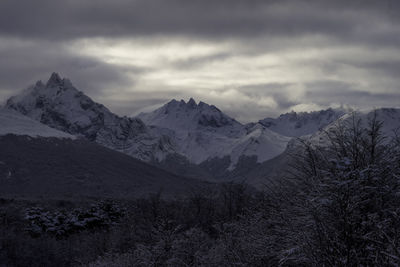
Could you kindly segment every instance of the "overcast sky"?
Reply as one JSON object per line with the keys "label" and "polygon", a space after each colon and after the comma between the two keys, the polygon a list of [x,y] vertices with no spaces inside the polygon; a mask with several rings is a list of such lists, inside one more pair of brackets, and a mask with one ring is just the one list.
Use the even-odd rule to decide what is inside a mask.
{"label": "overcast sky", "polygon": [[293,110],[298,111],[314,110],[344,104],[362,108],[400,105],[400,1],[396,0],[303,0],[129,0],[62,0],[0,0],[0,102],[5,100],[40,79],[46,81],[53,71],[70,79],[77,88],[120,115],[131,115],[156,108],[174,98],[187,100],[191,97],[215,105],[228,114],[243,122],[253,121]]}

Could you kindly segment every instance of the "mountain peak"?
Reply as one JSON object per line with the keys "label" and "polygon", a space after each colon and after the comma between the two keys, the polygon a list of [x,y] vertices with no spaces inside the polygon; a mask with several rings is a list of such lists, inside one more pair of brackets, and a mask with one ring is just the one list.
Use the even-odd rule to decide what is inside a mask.
{"label": "mountain peak", "polygon": [[63,81],[61,77],[60,77],[58,73],[54,72],[53,72],[50,77],[46,85],[46,87],[50,87],[54,86],[61,85]]}
{"label": "mountain peak", "polygon": [[110,111],[102,105],[96,102],[73,86],[71,82],[65,78],[62,79],[57,73],[53,73],[45,86],[38,84],[31,86],[19,95],[10,98],[6,104],[6,108],[16,111],[51,127],[73,135],[84,137],[89,140],[120,151],[146,161],[162,158],[168,151],[173,150],[173,147],[163,135],[157,135],[152,133],[141,120],[118,116]]}
{"label": "mountain peak", "polygon": [[201,101],[197,103],[194,99],[195,98],[190,98],[188,102],[182,99],[179,102],[175,99],[173,99],[163,106],[161,109],[165,109],[165,112],[180,112],[183,110],[186,112],[193,113],[191,112],[200,113],[205,112],[207,111],[219,113],[223,113],[213,105],[210,105],[202,101]]}
{"label": "mountain peak", "polygon": [[188,106],[193,108],[197,107],[197,105],[194,99],[192,98],[190,98],[190,99],[187,103]]}
{"label": "mountain peak", "polygon": [[163,108],[167,109],[168,111],[171,110],[178,110],[182,109],[189,110],[195,109],[198,107],[197,104],[193,98],[190,98],[188,102],[182,99],[179,101],[178,101],[175,99],[173,99],[163,106]]}
{"label": "mountain peak", "polygon": [[205,128],[212,129],[228,127],[240,128],[241,124],[235,120],[226,115],[213,105],[210,105],[201,101],[198,103],[191,97],[187,103],[183,100],[178,101],[174,99],[169,102],[162,107],[152,112],[139,114],[139,118],[150,125],[157,126],[174,130],[181,130],[185,131]]}

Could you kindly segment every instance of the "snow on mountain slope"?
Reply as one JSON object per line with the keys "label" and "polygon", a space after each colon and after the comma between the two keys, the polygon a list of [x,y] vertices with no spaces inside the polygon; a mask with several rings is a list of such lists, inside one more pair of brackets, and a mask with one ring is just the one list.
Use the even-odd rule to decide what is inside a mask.
{"label": "snow on mountain slope", "polygon": [[75,139],[75,136],[65,133],[49,127],[21,114],[11,110],[0,108],[0,136],[9,134],[22,135],[27,135],[33,137],[51,137],[66,138]]}
{"label": "snow on mountain slope", "polygon": [[272,131],[260,124],[255,124],[253,127],[249,128],[247,134],[243,135],[234,145],[231,154],[232,159],[233,157],[233,162],[237,162],[241,155],[250,156],[257,156],[257,162],[263,162],[268,160],[278,155],[284,151],[287,145],[291,138],[278,134]]}
{"label": "snow on mountain slope", "polygon": [[61,79],[57,73],[53,73],[45,85],[40,81],[26,90],[20,95],[11,98],[6,102],[6,107],[17,111],[29,117],[39,121],[51,127],[74,135],[81,136],[110,148],[120,151],[140,159],[147,161],[157,160],[170,153],[172,149],[167,138],[154,135],[144,124],[140,119],[134,119],[115,115],[102,105],[97,103],[81,92],[76,89],[68,79]]}
{"label": "snow on mountain slope", "polygon": [[359,111],[343,115],[342,117],[325,127],[323,131],[319,131],[306,138],[313,144],[318,144],[319,146],[323,146],[327,145],[329,141],[326,133],[330,132],[340,125],[347,125],[351,127],[353,120],[356,121],[360,120],[362,128],[368,128],[368,124],[376,113],[376,120],[383,122],[381,131],[385,136],[389,137],[394,137],[395,133],[400,133],[400,109],[396,108],[379,108],[381,109]]}
{"label": "snow on mountain slope", "polygon": [[161,128],[165,128],[170,130],[170,137],[176,145],[178,153],[186,157],[191,163],[199,164],[207,160],[229,156],[231,161],[230,170],[234,168],[241,156],[257,156],[257,162],[268,160],[284,151],[286,145],[290,138],[284,137],[267,129],[259,123],[252,127],[246,127],[240,123],[223,113],[217,107],[201,102],[198,104],[191,98],[187,103],[183,100],[179,101],[173,100],[162,107],[150,113],[143,113],[138,116],[146,123]]}
{"label": "snow on mountain slope", "polygon": [[286,136],[293,137],[298,137],[314,133],[331,123],[335,121],[351,110],[346,110],[342,108],[336,109],[329,108],[325,110],[309,112],[303,112],[297,113],[292,111],[292,112],[280,115],[278,118],[266,118],[258,122],[273,131]]}

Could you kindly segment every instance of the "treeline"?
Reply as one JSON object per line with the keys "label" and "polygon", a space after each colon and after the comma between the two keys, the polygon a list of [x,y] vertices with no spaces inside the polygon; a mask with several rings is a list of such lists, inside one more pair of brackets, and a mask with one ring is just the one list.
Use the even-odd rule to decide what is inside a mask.
{"label": "treeline", "polygon": [[162,193],[143,199],[128,201],[110,199],[93,202],[73,202],[67,201],[37,202],[10,200],[0,200],[0,263],[10,266],[77,266],[81,265],[104,266],[176,266],[213,264],[221,265],[237,259],[235,243],[243,240],[232,241],[225,255],[221,255],[228,237],[236,235],[240,231],[235,224],[261,207],[264,200],[263,195],[247,189],[246,185],[229,183],[220,186],[217,192],[194,192],[186,199],[168,200],[162,199]]}
{"label": "treeline", "polygon": [[365,123],[354,117],[325,132],[326,142],[320,145],[303,140],[293,155],[293,163],[287,175],[262,192],[257,192],[241,184],[226,183],[220,186],[216,192],[192,192],[186,199],[164,200],[161,193],[148,198],[130,201],[110,200],[83,203],[63,201],[55,202],[36,202],[4,200],[0,201],[0,265],[13,266],[240,266],[399,266],[400,260],[400,140],[395,132],[386,137],[382,131],[382,123],[375,116]]}

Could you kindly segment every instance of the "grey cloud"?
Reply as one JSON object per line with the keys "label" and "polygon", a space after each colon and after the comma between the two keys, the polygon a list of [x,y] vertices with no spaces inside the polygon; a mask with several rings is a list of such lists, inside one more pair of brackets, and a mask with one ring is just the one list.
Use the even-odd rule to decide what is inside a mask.
{"label": "grey cloud", "polygon": [[220,53],[216,53],[211,55],[203,56],[198,56],[183,60],[177,60],[172,62],[171,66],[178,69],[192,69],[204,66],[204,65],[209,64],[213,62],[220,61],[227,59],[235,55],[232,53],[226,52],[222,52]]}
{"label": "grey cloud", "polygon": [[392,60],[388,60],[382,61],[383,60],[375,61],[369,61],[367,60],[362,62],[358,62],[349,60],[343,62],[343,64],[347,64],[361,69],[365,69],[369,71],[372,71],[380,75],[388,76],[399,80],[399,91],[400,89],[400,60],[398,59],[390,59]]}
{"label": "grey cloud", "polygon": [[333,95],[337,92],[341,92],[350,91],[354,90],[357,85],[353,83],[343,82],[345,81],[329,80],[318,80],[306,84],[306,87],[308,91],[308,94],[311,94],[313,92],[320,92],[322,91],[326,93],[326,94],[329,93]]}
{"label": "grey cloud", "polygon": [[132,117],[130,116],[135,116],[142,112],[149,112],[154,110],[158,107],[168,102],[171,99],[159,98],[154,98],[148,97],[150,98],[143,98],[141,99],[133,98],[129,100],[121,101],[109,101],[108,106],[106,107],[111,107],[110,110],[117,114]]}
{"label": "grey cloud", "polygon": [[269,117],[276,117],[280,114],[286,112],[286,109],[280,110],[282,109],[274,109],[259,107],[253,104],[246,104],[248,103],[240,105],[236,105],[236,107],[228,106],[218,106],[222,111],[242,123],[256,122],[262,119]]}
{"label": "grey cloud", "polygon": [[[17,93],[39,79],[48,79],[49,75],[55,71],[66,77],[73,77],[73,82],[78,88],[95,97],[101,96],[105,91],[116,90],[124,86],[133,86],[135,81],[130,78],[136,74],[138,75],[148,70],[134,67],[128,67],[109,64],[92,57],[72,54],[68,51],[64,49],[64,45],[44,42],[21,45],[16,44],[0,49],[0,90],[4,96],[10,96]],[[130,76],[126,75],[128,72]]]}
{"label": "grey cloud", "polygon": [[[398,17],[400,6],[397,1],[372,1],[368,0],[360,1],[330,1],[324,0],[300,1],[254,0],[250,1],[238,0],[205,1],[195,0],[190,1],[182,0],[144,0],[132,1],[124,0],[108,1],[104,0],[94,1],[71,0],[67,1],[37,0],[39,1],[3,0],[0,4],[0,34],[24,38],[71,39],[94,36],[131,36],[161,34],[174,34],[178,35],[219,38],[238,38],[265,35],[275,36],[279,35],[288,36],[296,36],[309,33],[314,34],[321,34],[349,39],[354,38],[358,40],[365,38],[372,42],[375,36],[371,34],[366,26],[370,20],[378,19],[390,22],[394,30],[398,25]],[[400,41],[397,37],[382,35],[377,41],[391,43]]]}
{"label": "grey cloud", "polygon": [[[234,88],[246,97],[245,102],[235,98],[231,99],[211,99],[203,98],[207,95],[201,96],[196,96],[194,100],[203,101],[215,105],[228,115],[243,123],[254,122],[267,117],[275,117],[282,113],[287,112],[292,107],[301,102],[299,102],[291,101],[290,96],[292,88],[295,84],[291,83],[275,83],[253,84],[250,83],[247,85]],[[269,107],[257,103],[257,101],[264,98],[272,98],[276,104],[276,105]],[[230,91],[230,88],[219,88],[218,90],[222,92],[226,90]],[[191,95],[185,95],[184,99],[188,99]],[[301,99],[297,100],[301,101]]]}
{"label": "grey cloud", "polygon": [[265,84],[251,84],[237,88],[246,95],[255,100],[264,97],[272,97],[278,105],[277,110],[285,110],[294,105],[299,104],[299,102],[295,102],[290,99],[291,87],[295,84],[291,83],[269,83]]}
{"label": "grey cloud", "polygon": [[[303,84],[307,91],[306,95],[297,99],[291,98],[294,83],[258,84],[250,79],[246,86],[235,88],[254,101],[261,97],[272,97],[277,105],[276,110],[265,110],[250,103],[233,105],[217,103],[220,108],[243,121],[275,115],[301,103],[315,103],[325,107],[333,103],[343,103],[362,106],[374,105],[381,106],[397,105],[400,95],[395,93],[387,94],[380,88],[375,88],[375,93],[369,92],[359,84],[369,82],[379,76],[392,79],[392,88],[400,76],[400,64],[397,60],[373,59],[368,53],[376,48],[383,50],[389,47],[398,53],[400,44],[400,1],[394,0],[379,1],[373,0],[301,0],[297,1],[285,0],[140,0],[133,1],[127,0],[67,0],[63,1],[45,0],[29,1],[25,0],[1,0],[0,8],[0,97],[6,97],[40,78],[45,80],[51,72],[56,71],[66,77],[70,77],[75,85],[96,100],[100,99],[115,112],[128,115],[139,111],[148,106],[160,105],[172,98],[196,97],[196,93],[187,88],[164,88],[165,81],[150,85],[161,88],[135,88],[148,84],[135,85],[136,79],[140,80],[141,75],[153,70],[107,63],[103,61],[101,53],[98,57],[81,55],[65,48],[69,43],[82,38],[101,37],[112,41],[116,38],[143,38],[156,43],[160,40],[160,47],[169,40],[209,41],[214,44],[226,40],[231,46],[228,50],[205,56],[196,56],[183,60],[173,60],[164,65],[154,66],[155,70],[170,67],[178,71],[184,69],[195,71],[214,62],[228,60],[232,57],[246,57],[250,60],[266,53],[281,55],[284,62],[285,50],[301,56],[304,49],[311,48],[317,51],[321,48],[321,57],[314,56],[308,61],[300,57],[300,62],[287,62],[277,63],[281,69],[292,70],[303,65],[317,70],[313,82]],[[370,75],[363,80],[362,74],[351,81],[317,80],[330,75],[335,76],[345,64],[361,69]],[[333,48],[339,51],[348,46],[359,47],[366,59],[360,62],[346,51],[341,57],[349,57],[345,61],[324,54],[324,48]],[[114,94],[120,97],[106,99]],[[11,40],[8,45],[1,40]],[[381,88],[386,88],[388,84],[381,84]],[[222,88],[208,88],[213,91]],[[228,79],[227,87],[231,86]]]}
{"label": "grey cloud", "polygon": [[308,89],[305,96],[311,103],[315,103],[324,106],[330,106],[332,103],[349,105],[358,108],[385,107],[397,107],[399,104],[398,100],[400,99],[400,91],[397,93],[373,93],[360,89],[357,84],[337,81],[326,81],[317,81],[306,85]]}
{"label": "grey cloud", "polygon": [[115,100],[111,99],[106,99],[104,104],[114,112],[117,114],[128,116],[133,116],[137,115],[141,112],[148,112],[154,110],[159,107],[173,99],[189,99],[189,97],[193,97],[189,94],[185,94],[182,90],[176,89],[171,89],[167,91],[163,90],[163,91],[155,89],[150,89],[144,92],[137,93],[134,86],[132,86],[132,91],[126,93],[124,98]]}

